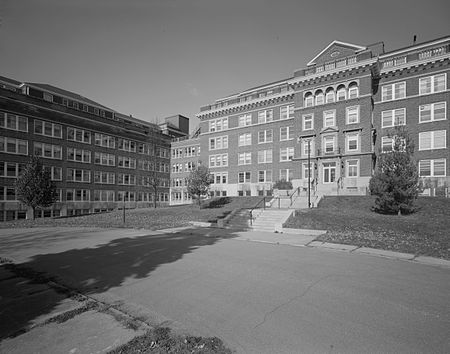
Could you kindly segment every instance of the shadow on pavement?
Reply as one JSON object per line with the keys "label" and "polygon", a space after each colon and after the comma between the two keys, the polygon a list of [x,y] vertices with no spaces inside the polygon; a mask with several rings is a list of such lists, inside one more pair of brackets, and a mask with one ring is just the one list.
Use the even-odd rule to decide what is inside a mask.
{"label": "shadow on pavement", "polygon": [[[19,265],[20,269],[30,269],[36,272],[42,272],[46,276],[54,278],[63,285],[87,295],[103,293],[111,288],[120,286],[127,279],[138,279],[147,277],[157,268],[161,265],[175,262],[200,247],[213,245],[221,239],[234,237],[233,231],[221,229],[219,230],[198,228],[185,230],[176,233],[146,234],[140,236],[116,238],[94,247],[80,248],[80,244],[72,248],[59,253],[40,254],[33,256],[27,261]],[[0,310],[0,323],[4,323],[0,329],[0,341],[32,323],[35,318],[49,313],[62,301],[60,297],[46,297],[44,305],[35,304],[32,299],[33,295],[19,297],[12,295],[11,289],[5,292],[2,283],[6,280],[0,278]],[[2,310],[11,307],[21,309],[19,313],[12,314]],[[41,232],[36,230],[42,242],[49,242]],[[16,302],[23,301],[23,307]],[[19,280],[15,286],[21,286]],[[33,309],[28,307],[33,302]],[[94,232],[91,237],[96,237]],[[56,239],[54,234],[51,238]]]}

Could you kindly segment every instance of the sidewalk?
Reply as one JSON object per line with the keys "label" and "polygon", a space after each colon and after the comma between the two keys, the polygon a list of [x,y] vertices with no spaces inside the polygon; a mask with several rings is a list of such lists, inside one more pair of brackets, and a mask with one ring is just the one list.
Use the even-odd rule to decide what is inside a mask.
{"label": "sidewalk", "polygon": [[296,246],[316,248],[333,251],[338,251],[359,254],[363,254],[391,259],[404,260],[426,265],[437,266],[446,268],[450,268],[450,261],[443,259],[425,256],[419,256],[412,254],[372,248],[355,246],[355,245],[338,244],[319,241],[314,241],[318,236],[326,233],[326,230],[291,229],[284,228],[283,233],[279,233],[258,231],[246,231],[236,232],[237,236],[234,240],[247,241]]}
{"label": "sidewalk", "polygon": [[38,280],[18,275],[23,270],[17,269],[12,265],[4,264],[0,266],[0,352],[13,354],[56,353],[105,353],[117,346],[126,343],[137,335],[142,334],[146,328],[139,323],[136,327],[128,326],[126,317],[113,309],[82,295],[71,292],[45,279]]}

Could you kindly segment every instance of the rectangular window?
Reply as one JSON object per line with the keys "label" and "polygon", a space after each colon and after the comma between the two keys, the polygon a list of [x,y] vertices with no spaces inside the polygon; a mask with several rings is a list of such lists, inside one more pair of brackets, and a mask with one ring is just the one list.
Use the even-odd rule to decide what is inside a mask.
{"label": "rectangular window", "polygon": [[94,190],[94,201],[109,202],[114,202],[115,198],[115,194],[113,190]]}
{"label": "rectangular window", "polygon": [[307,162],[302,165],[303,174],[302,175],[303,179],[313,178],[314,177],[312,173],[314,167],[314,163],[312,163],[308,166]]}
{"label": "rectangular window", "polygon": [[353,107],[347,107],[346,110],[346,124],[352,124],[359,123],[359,106],[355,106]]}
{"label": "rectangular window", "polygon": [[252,134],[250,133],[241,133],[243,134],[239,134],[239,139],[238,146],[248,146],[252,144]]}
{"label": "rectangular window", "polygon": [[118,174],[117,183],[120,185],[135,185],[136,183],[136,176],[131,174],[126,174],[120,173]]}
{"label": "rectangular window", "polygon": [[228,148],[228,136],[221,136],[217,137],[211,138],[209,140],[209,150],[213,150],[224,149]]}
{"label": "rectangular window", "polygon": [[273,156],[272,149],[268,150],[264,150],[258,151],[258,163],[272,163],[273,159]]}
{"label": "rectangular window", "polygon": [[91,161],[91,152],[87,150],[80,149],[74,148],[67,148],[67,159],[68,161],[72,161],[84,163],[90,163]]}
{"label": "rectangular window", "polygon": [[111,136],[103,134],[95,133],[95,145],[108,148],[115,148],[115,138]]}
{"label": "rectangular window", "polygon": [[67,176],[66,178],[68,182],[77,182],[90,183],[90,171],[88,170],[76,169],[68,168],[67,171]]}
{"label": "rectangular window", "polygon": [[11,130],[26,132],[28,132],[28,118],[26,117],[21,116],[8,113],[4,112],[0,112],[0,127],[3,128]]}
{"label": "rectangular window", "polygon": [[324,111],[323,114],[323,126],[324,128],[336,126],[335,117],[335,110],[331,110],[329,111]]}
{"label": "rectangular window", "polygon": [[419,176],[422,177],[445,177],[446,175],[446,159],[436,159],[432,160],[420,160],[419,163]]}
{"label": "rectangular window", "polygon": [[406,108],[399,108],[401,109],[390,110],[381,112],[382,128],[397,126],[404,125],[406,124]]}
{"label": "rectangular window", "polygon": [[19,139],[4,137],[0,136],[0,152],[8,153],[13,154],[28,155],[28,141]]}
{"label": "rectangular window", "polygon": [[434,121],[445,120],[446,118],[446,102],[439,102],[437,103],[427,104],[419,106],[419,122],[422,123],[430,122]]}
{"label": "rectangular window", "polygon": [[268,143],[273,142],[273,130],[271,129],[267,130],[259,131],[258,134],[258,144],[264,143]]}
{"label": "rectangular window", "polygon": [[91,143],[91,133],[92,132],[81,129],[71,127],[67,127],[67,140],[72,141],[89,144]]}
{"label": "rectangular window", "polygon": [[334,154],[336,151],[336,137],[334,136],[324,136],[323,139],[323,148],[324,154]]}
{"label": "rectangular window", "polygon": [[115,184],[115,173],[111,172],[95,171],[94,172],[94,183],[99,184]]}
{"label": "rectangular window", "polygon": [[400,82],[398,83],[383,85],[382,88],[382,102],[387,101],[401,99],[406,97],[406,83],[404,82]]}
{"label": "rectangular window", "polygon": [[347,134],[346,135],[346,148],[347,152],[358,152],[359,150],[359,133],[349,133]]}
{"label": "rectangular window", "polygon": [[294,118],[294,105],[289,105],[287,106],[282,106],[280,109],[280,119],[282,120]]}
{"label": "rectangular window", "polygon": [[34,142],[34,153],[36,156],[40,156],[44,158],[54,159],[58,159],[61,160],[62,158],[62,147],[58,145],[47,144],[38,142]]}
{"label": "rectangular window", "polygon": [[425,150],[440,149],[446,148],[446,130],[441,130],[439,131],[433,131],[423,132],[419,133],[419,151]]}
{"label": "rectangular window", "polygon": [[291,181],[293,178],[293,171],[289,169],[280,169],[279,178],[281,180],[287,181]]}
{"label": "rectangular window", "polygon": [[348,160],[346,161],[347,177],[351,178],[354,177],[358,177],[359,175],[359,160],[355,159],[356,160]]}
{"label": "rectangular window", "polygon": [[314,128],[313,119],[313,114],[302,115],[302,130],[311,130]]}
{"label": "rectangular window", "polygon": [[258,182],[262,183],[271,182],[272,182],[272,171],[270,170],[261,170],[263,171],[258,171]]}
{"label": "rectangular window", "polygon": [[336,163],[334,162],[331,162],[327,163],[323,163],[323,183],[331,183],[335,182],[336,178]]}
{"label": "rectangular window", "polygon": [[294,136],[292,127],[281,127],[280,130],[280,141],[292,140],[294,137],[293,138],[293,134]]}
{"label": "rectangular window", "polygon": [[283,148],[280,148],[280,161],[283,162],[292,160],[292,159],[294,156],[294,147],[287,147]]}
{"label": "rectangular window", "polygon": [[85,189],[67,189],[66,192],[66,200],[69,201],[89,201],[90,199],[90,191]]}
{"label": "rectangular window", "polygon": [[55,181],[61,181],[62,179],[62,169],[61,167],[51,166],[44,166],[44,169],[48,171],[50,174],[52,180]]}
{"label": "rectangular window", "polygon": [[251,152],[245,152],[243,153],[239,153],[238,156],[238,165],[247,165],[251,164]]}
{"label": "rectangular window", "polygon": [[419,79],[419,95],[422,95],[434,93],[441,92],[446,90],[446,73],[442,73],[444,74],[440,74],[427,77]]}
{"label": "rectangular window", "polygon": [[301,144],[302,152],[301,150],[302,157],[307,157],[309,153],[311,155],[309,156],[314,156],[314,139],[312,138],[303,138]]}
{"label": "rectangular window", "polygon": [[210,155],[209,158],[209,167],[224,167],[228,166],[228,154],[219,154],[217,155]]}
{"label": "rectangular window", "polygon": [[228,129],[228,117],[223,117],[225,118],[220,118],[214,119],[209,121],[209,131],[212,132],[226,130]]}
{"label": "rectangular window", "polygon": [[249,172],[239,172],[238,175],[238,183],[247,183],[251,182],[251,173]]}
{"label": "rectangular window", "polygon": [[129,140],[121,138],[119,138],[118,141],[118,149],[123,151],[132,152],[136,152],[136,142]]}
{"label": "rectangular window", "polygon": [[265,123],[273,121],[273,110],[271,109],[267,110],[259,111],[258,114],[258,123]]}
{"label": "rectangular window", "polygon": [[241,127],[248,126],[252,124],[252,118],[251,114],[243,114],[245,115],[241,115],[238,117],[239,121],[239,127]]}
{"label": "rectangular window", "polygon": [[100,165],[111,166],[115,166],[115,155],[112,154],[95,152],[94,157],[94,163]]}
{"label": "rectangular window", "polygon": [[118,167],[130,169],[135,169],[136,167],[136,159],[134,158],[122,156],[118,156]]}

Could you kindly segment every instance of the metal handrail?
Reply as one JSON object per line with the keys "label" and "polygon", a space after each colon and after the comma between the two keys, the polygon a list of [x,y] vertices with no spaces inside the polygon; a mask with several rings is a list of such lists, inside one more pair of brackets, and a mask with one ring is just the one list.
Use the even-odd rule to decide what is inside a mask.
{"label": "metal handrail", "polygon": [[265,201],[266,197],[262,197],[264,198],[258,202],[254,207],[250,209],[250,225],[252,225],[253,221],[253,210],[257,208],[258,208],[258,207],[261,203],[262,201],[263,203],[263,209],[265,210],[266,205]]}
{"label": "metal handrail", "polygon": [[299,196],[300,192],[300,187],[297,187],[292,193],[290,196],[290,205],[291,207],[293,203],[293,199],[292,199],[295,194],[297,193]]}

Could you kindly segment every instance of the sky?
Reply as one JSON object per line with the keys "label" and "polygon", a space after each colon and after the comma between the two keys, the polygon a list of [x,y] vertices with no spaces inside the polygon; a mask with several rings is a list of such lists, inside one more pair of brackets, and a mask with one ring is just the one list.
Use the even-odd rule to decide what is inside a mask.
{"label": "sky", "polygon": [[413,36],[420,42],[450,35],[450,0],[383,0],[371,1],[359,0],[319,1],[289,0],[0,0],[0,75],[26,82],[46,83],[77,93],[122,113],[151,122],[161,123],[170,115],[181,114],[190,118],[192,131],[198,124],[197,114],[201,107],[212,103],[217,99],[256,86],[291,77],[296,69],[305,67],[307,62],[334,40],[361,45],[384,41],[386,51],[412,44]]}

